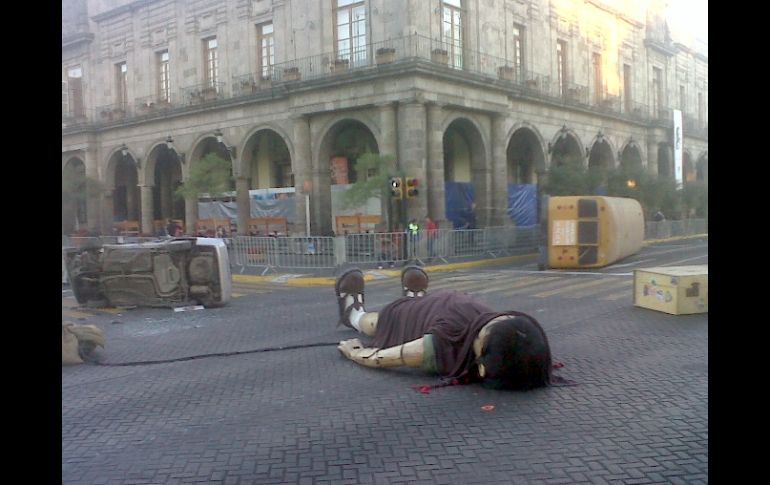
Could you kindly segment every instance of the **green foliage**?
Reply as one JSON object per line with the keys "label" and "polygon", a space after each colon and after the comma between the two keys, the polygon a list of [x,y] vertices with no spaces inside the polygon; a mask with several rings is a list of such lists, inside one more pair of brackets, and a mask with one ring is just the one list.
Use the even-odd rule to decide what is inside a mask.
{"label": "green foliage", "polygon": [[694,210],[694,216],[697,218],[708,218],[708,188],[705,182],[701,181],[686,182],[682,191],[682,203],[685,213],[688,214],[692,208]]}
{"label": "green foliage", "polygon": [[544,187],[545,192],[551,195],[558,196],[593,194],[602,181],[605,176],[604,172],[599,169],[594,169],[588,170],[579,163],[564,163],[550,169],[548,173]]}
{"label": "green foliage", "polygon": [[234,190],[234,181],[231,170],[231,162],[212,152],[208,154],[192,166],[189,177],[175,192],[178,196],[185,197],[198,197],[199,194],[208,194],[211,196],[217,196],[230,191]]}
{"label": "green foliage", "polygon": [[388,168],[394,159],[393,155],[380,155],[375,153],[367,152],[358,158],[355,163],[354,168],[356,175],[356,181],[344,194],[342,198],[342,203],[344,208],[349,208],[358,207],[364,205],[369,198],[381,198],[383,194],[389,194],[389,179]]}
{"label": "green foliage", "polygon": [[70,170],[64,170],[62,173],[62,204],[66,203],[84,201],[89,197],[96,197],[100,195],[106,190],[103,183],[98,180],[80,173]]}
{"label": "green foliage", "polygon": [[[708,188],[703,181],[685,183],[683,190],[677,190],[675,180],[668,178],[659,178],[646,172],[642,167],[621,167],[610,169],[591,168],[587,169],[578,164],[564,164],[550,169],[543,190],[550,195],[588,195],[595,194],[599,186],[606,186],[608,196],[632,198],[639,201],[648,218],[659,209],[670,219],[676,219],[690,214],[690,209],[695,209],[695,218],[708,217]],[[629,187],[629,181],[634,181],[634,187]]]}

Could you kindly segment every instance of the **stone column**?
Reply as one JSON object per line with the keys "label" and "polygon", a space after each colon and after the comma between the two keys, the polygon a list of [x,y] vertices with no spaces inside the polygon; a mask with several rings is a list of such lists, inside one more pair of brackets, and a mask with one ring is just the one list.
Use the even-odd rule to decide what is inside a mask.
{"label": "stone column", "polygon": [[[382,136],[380,150],[380,154],[392,156],[392,160],[387,168],[389,176],[396,173],[398,158],[398,136],[396,123],[397,109],[396,103],[385,103],[378,105],[379,110],[381,131]],[[381,211],[383,223],[388,223],[386,217],[395,218],[393,222],[397,222],[399,216],[394,212],[389,212],[395,204],[392,203],[389,193],[383,193],[381,199]]]}
{"label": "stone column", "polygon": [[109,236],[113,234],[114,210],[114,192],[115,188],[111,187],[103,194],[101,210],[101,234]]}
{"label": "stone column", "polygon": [[[94,187],[87,188],[86,201],[86,216],[88,229],[92,231],[97,231],[106,235],[105,230],[102,212],[104,205],[102,201],[103,194]],[[97,151],[94,149],[85,150],[84,157],[84,161],[87,180],[92,180],[103,183],[106,188],[105,181],[100,179],[98,166],[99,164]]]}
{"label": "stone column", "polygon": [[398,153],[398,135],[396,125],[396,119],[397,111],[395,103],[385,103],[378,105],[379,110],[382,139],[381,141],[380,152],[381,155],[390,155],[397,159]]}
{"label": "stone column", "polygon": [[155,232],[153,221],[154,210],[153,209],[153,186],[149,185],[140,185],[140,194],[141,212],[140,216],[141,224],[141,234],[143,235],[154,236]]}
{"label": "stone column", "polygon": [[512,221],[507,214],[508,197],[507,196],[507,164],[506,153],[507,143],[505,129],[507,119],[504,114],[498,113],[491,116],[491,153],[492,157],[491,164],[491,206],[489,224],[494,226],[505,225],[512,225]]}
{"label": "stone column", "polygon": [[251,216],[250,211],[249,184],[249,179],[239,176],[236,179],[236,192],[237,214],[237,231],[239,235],[248,235],[248,221]]}
{"label": "stone column", "polygon": [[658,163],[657,165],[658,157],[657,142],[654,137],[649,137],[647,141],[647,156],[646,165],[645,165],[647,173],[654,175],[658,175]]}
{"label": "stone column", "polygon": [[426,185],[428,213],[440,228],[445,228],[451,226],[446,219],[445,202],[445,173],[444,169],[443,132],[441,125],[443,105],[436,103],[429,103],[427,107],[427,156],[428,154]]}
{"label": "stone column", "polygon": [[155,183],[159,190],[159,201],[161,218],[168,218],[172,216],[173,212],[173,185],[171,181],[171,173],[168,169],[159,171],[159,176]]}
{"label": "stone column", "polygon": [[198,214],[198,204],[197,195],[189,195],[185,197],[185,229],[187,234],[192,235],[197,235],[196,225]]}
{"label": "stone column", "polygon": [[[312,183],[312,176],[311,169],[312,165],[311,154],[311,141],[309,119],[301,115],[297,115],[293,120],[293,134],[294,156],[291,162],[294,175],[295,197],[295,224],[290,229],[291,235],[304,235],[306,230],[306,195],[305,191],[307,183]],[[310,196],[312,200],[312,193],[318,190],[311,190]]]}
{"label": "stone column", "polygon": [[[398,159],[399,167],[406,177],[415,177],[424,185],[427,173],[427,117],[425,104],[420,99],[416,99],[399,105],[398,116]],[[403,201],[406,205],[406,217],[407,221],[413,218],[421,221],[428,212],[427,191],[420,187],[418,198],[406,199],[406,193]]]}

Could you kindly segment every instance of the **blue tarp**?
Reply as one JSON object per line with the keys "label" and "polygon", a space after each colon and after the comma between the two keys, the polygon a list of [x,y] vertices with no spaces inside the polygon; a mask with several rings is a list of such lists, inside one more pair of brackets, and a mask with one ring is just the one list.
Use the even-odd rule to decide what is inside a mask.
{"label": "blue tarp", "polygon": [[466,182],[445,182],[445,206],[446,218],[452,222],[454,228],[475,228],[476,224],[473,212],[474,190],[472,183]]}
{"label": "blue tarp", "polygon": [[531,226],[537,224],[537,194],[536,185],[532,184],[508,184],[508,202],[507,213],[517,226]]}

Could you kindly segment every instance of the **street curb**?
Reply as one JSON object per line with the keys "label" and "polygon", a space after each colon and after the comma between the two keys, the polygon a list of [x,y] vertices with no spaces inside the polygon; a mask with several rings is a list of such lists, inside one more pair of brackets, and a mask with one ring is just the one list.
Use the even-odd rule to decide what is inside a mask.
{"label": "street curb", "polygon": [[679,236],[666,238],[645,240],[642,244],[644,246],[657,243],[674,241],[691,239],[704,238],[708,238],[708,232],[703,234],[699,234],[687,236]]}
{"label": "street curb", "polygon": [[[232,274],[232,281],[238,283],[257,283],[261,282],[276,283],[281,283],[293,286],[319,286],[334,285],[336,278],[327,276],[319,277],[286,274],[274,276],[263,276]],[[470,261],[429,266],[420,266],[423,270],[429,273],[483,266],[530,260],[536,258],[537,254],[521,255]],[[370,281],[401,276],[401,269],[384,269],[382,270],[364,270],[364,281]]]}

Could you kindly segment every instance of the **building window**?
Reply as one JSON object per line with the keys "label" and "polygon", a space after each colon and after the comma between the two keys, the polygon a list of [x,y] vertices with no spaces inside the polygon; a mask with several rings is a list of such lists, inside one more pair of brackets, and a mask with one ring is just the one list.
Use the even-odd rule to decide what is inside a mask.
{"label": "building window", "polygon": [[157,53],[158,69],[158,101],[161,102],[170,103],[170,82],[169,59],[169,55],[168,50]]}
{"label": "building window", "polygon": [[337,0],[335,10],[336,28],[335,32],[336,42],[336,60],[347,60],[350,66],[365,65],[367,60],[366,46],[367,42],[366,11],[364,2],[359,0]]}
{"label": "building window", "polygon": [[443,0],[442,5],[442,39],[449,54],[450,66],[459,69],[463,68],[463,20],[461,0]]}
{"label": "building window", "polygon": [[559,39],[557,42],[557,69],[559,93],[561,97],[566,94],[567,72],[567,42]]}
{"label": "building window", "polygon": [[273,23],[267,23],[257,26],[258,35],[259,55],[260,74],[262,79],[271,79],[272,66],[274,65],[274,38]]}
{"label": "building window", "polygon": [[67,82],[63,86],[62,100],[63,104],[63,113],[73,116],[78,117],[84,116],[83,90],[82,83],[82,68],[79,66],[67,69]]}
{"label": "building window", "polygon": [[625,112],[629,114],[632,110],[632,81],[631,66],[627,64],[623,64],[623,81]]}
{"label": "building window", "polygon": [[597,104],[601,102],[604,98],[603,83],[602,60],[601,54],[595,53],[592,56],[593,73],[594,81],[594,89],[595,103]]}
{"label": "building window", "polygon": [[212,87],[217,88],[218,74],[218,66],[217,43],[216,37],[212,37],[203,40],[204,45],[205,83],[207,87]]}
{"label": "building window", "polygon": [[513,30],[513,61],[516,79],[518,81],[524,79],[524,62],[523,58],[524,46],[524,39],[525,27],[518,25],[514,25]]}
{"label": "building window", "polygon": [[120,109],[121,108],[125,110],[128,102],[127,95],[127,65],[125,61],[116,65],[116,103]]}
{"label": "building window", "polygon": [[652,97],[652,102],[653,116],[658,117],[662,114],[660,113],[661,107],[662,95],[661,91],[662,87],[662,72],[660,68],[653,67],[653,74]]}
{"label": "building window", "polygon": [[685,87],[684,85],[680,85],[679,89],[679,93],[680,109],[684,115],[686,112],[686,92]]}

